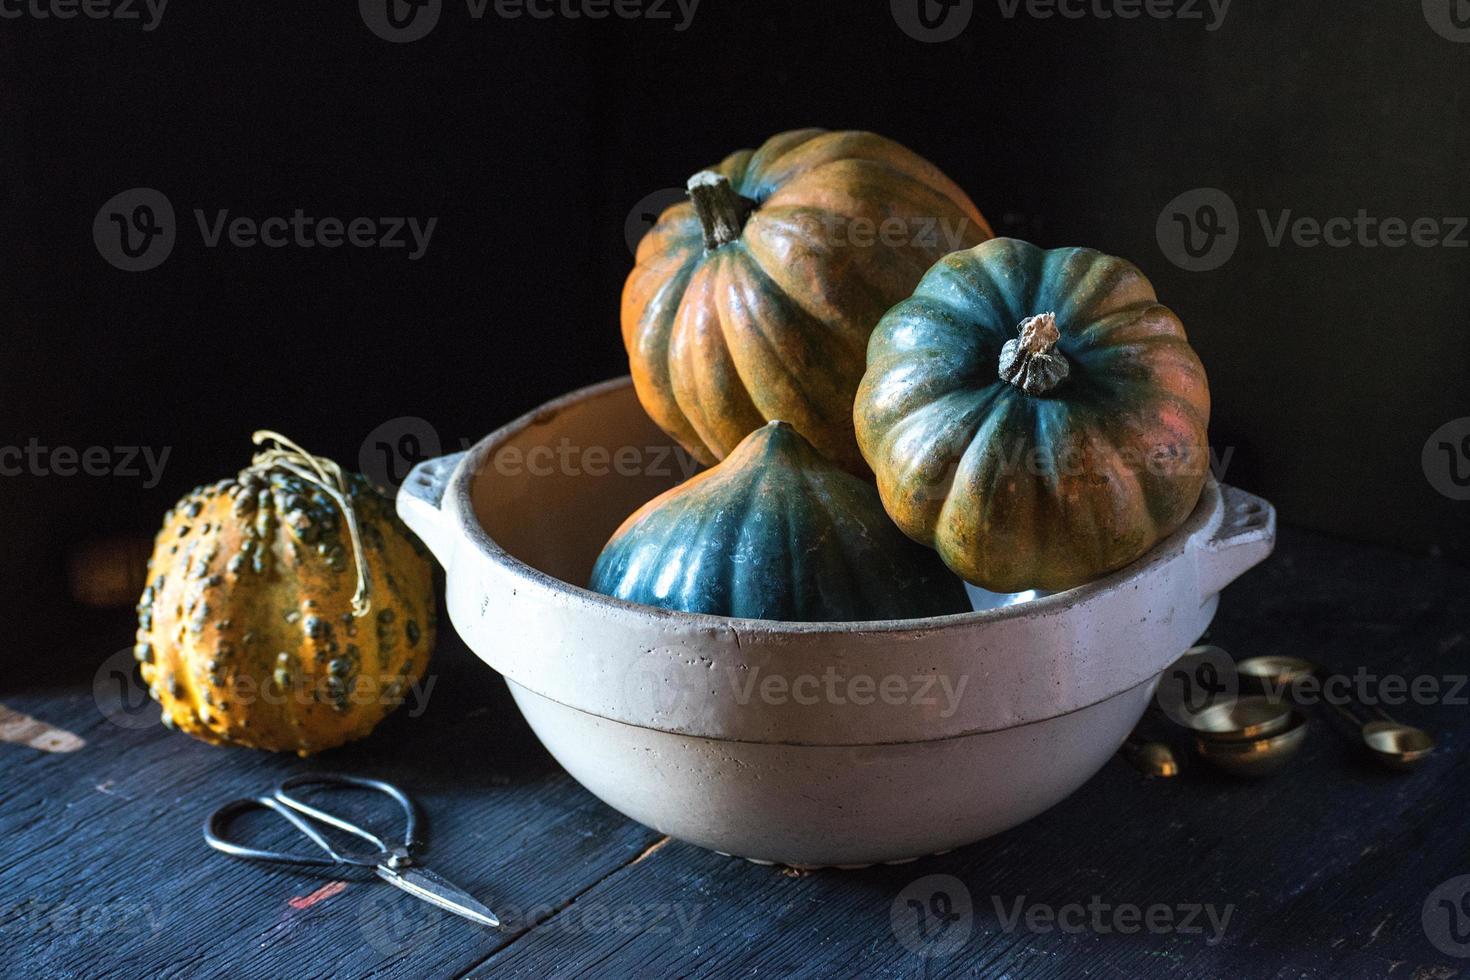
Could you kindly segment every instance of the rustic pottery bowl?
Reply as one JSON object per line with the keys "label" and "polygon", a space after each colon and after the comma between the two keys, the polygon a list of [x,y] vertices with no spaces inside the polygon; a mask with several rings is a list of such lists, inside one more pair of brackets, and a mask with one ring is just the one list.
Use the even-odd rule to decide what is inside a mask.
{"label": "rustic pottery bowl", "polygon": [[421,462],[398,491],[398,510],[446,567],[448,617],[470,648],[505,677],[520,709],[542,742],[571,775],[611,806],[660,831],[723,853],[796,866],[849,866],[906,860],[984,838],[1039,814],[1078,788],[1114,753],[1142,715],[1162,673],[1208,627],[1223,587],[1270,554],[1275,534],[1274,510],[1260,499],[1210,481],[1187,524],[1131,566],[1083,587],[1007,605],[977,597],[983,611],[921,620],[810,624],[737,619],[654,609],[593,593],[582,587],[607,537],[635,507],[683,479],[692,462],[646,417],[625,377],[571,393],[485,437],[472,450]]}

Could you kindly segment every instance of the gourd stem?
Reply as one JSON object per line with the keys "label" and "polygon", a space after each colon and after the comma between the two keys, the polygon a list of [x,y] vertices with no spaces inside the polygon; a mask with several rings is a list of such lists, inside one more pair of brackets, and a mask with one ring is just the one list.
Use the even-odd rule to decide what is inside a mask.
{"label": "gourd stem", "polygon": [[340,466],[332,460],[310,454],[287,437],[269,430],[257,430],[252,435],[252,442],[258,447],[268,440],[277,444],[254,455],[250,469],[263,472],[273,468],[285,470],[318,487],[334,501],[343,514],[353,551],[357,577],[357,587],[351,601],[353,615],[360,619],[371,610],[371,574],[366,559],[356,514]]}
{"label": "gourd stem", "polygon": [[1060,333],[1056,325],[1056,318],[1054,312],[1046,312],[1024,319],[1019,326],[1019,339],[1021,348],[1028,354],[1034,355],[1051,353],[1060,337]]}
{"label": "gourd stem", "polygon": [[738,239],[755,203],[736,192],[724,175],[708,170],[695,174],[687,183],[687,191],[701,223],[706,249],[711,251]]}
{"label": "gourd stem", "polygon": [[1043,396],[1067,379],[1070,372],[1069,362],[1056,348],[1060,335],[1054,312],[1046,312],[1024,319],[1019,325],[1019,337],[1004,344],[999,361],[999,376],[1030,395]]}

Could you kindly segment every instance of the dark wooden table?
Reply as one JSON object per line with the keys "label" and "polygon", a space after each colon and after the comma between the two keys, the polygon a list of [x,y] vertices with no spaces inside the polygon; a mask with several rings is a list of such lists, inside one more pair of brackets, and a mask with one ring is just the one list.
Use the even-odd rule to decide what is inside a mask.
{"label": "dark wooden table", "polygon": [[[1454,679],[1470,670],[1470,570],[1285,529],[1276,556],[1228,590],[1210,638],[1236,655],[1293,653],[1351,670],[1440,679],[1435,703],[1402,705],[1397,714],[1434,732],[1440,747],[1419,771],[1397,775],[1373,767],[1316,708],[1305,750],[1282,775],[1247,783],[1190,764],[1177,780],[1147,781],[1118,758],[1070,799],[1024,826],[962,850],[902,866],[803,875],[720,856],[664,837],[617,814],[572,782],[534,741],[499,679],[446,630],[431,670],[437,681],[419,718],[396,714],[365,742],[309,761],[209,747],[161,727],[150,711],[102,713],[93,686],[95,665],[131,642],[125,620],[99,638],[58,636],[27,651],[38,680],[9,677],[0,730],[11,738],[37,733],[16,712],[86,740],[70,754],[1,742],[0,917],[6,975],[100,977],[610,976],[1355,977],[1447,978],[1466,972],[1470,958],[1470,883],[1441,884],[1470,872],[1470,709]],[[206,848],[199,834],[204,815],[220,800],[261,790],[284,774],[319,768],[385,777],[408,787],[429,814],[427,864],[488,900],[507,921],[499,933],[475,926],[357,874],[316,874],[233,861]],[[105,705],[118,680],[105,669],[96,678]],[[920,909],[927,919],[928,946],[916,939]],[[265,820],[245,830],[276,840]]]}

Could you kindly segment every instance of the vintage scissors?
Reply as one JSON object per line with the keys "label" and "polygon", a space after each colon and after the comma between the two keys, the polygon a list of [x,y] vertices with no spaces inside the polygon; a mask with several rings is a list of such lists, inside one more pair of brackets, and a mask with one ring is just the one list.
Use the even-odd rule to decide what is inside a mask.
{"label": "vintage scissors", "polygon": [[[206,818],[203,829],[206,842],[216,850],[231,856],[248,860],[321,866],[344,864],[373,868],[378,877],[422,900],[487,926],[499,927],[499,917],[472,896],[435,873],[414,863],[410,852],[416,843],[417,810],[411,799],[397,787],[384,781],[346,775],[321,773],[297,775],[281,781],[270,795],[233,800],[220,806]],[[402,845],[391,846],[370,831],[315,807],[291,795],[291,791],[304,786],[352,787],[376,791],[390,797],[399,805],[406,819]],[[248,847],[224,838],[227,823],[240,813],[253,809],[268,809],[280,815],[325,852],[327,856],[272,851]],[[311,824],[311,819],[367,841],[375,850],[369,853],[338,850]]]}

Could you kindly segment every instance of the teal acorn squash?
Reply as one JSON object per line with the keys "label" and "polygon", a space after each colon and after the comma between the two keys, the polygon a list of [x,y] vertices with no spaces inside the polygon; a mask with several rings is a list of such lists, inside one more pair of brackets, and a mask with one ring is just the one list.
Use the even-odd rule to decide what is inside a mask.
{"label": "teal acorn squash", "polygon": [[1129,262],[1081,247],[1048,251],[1014,239],[997,239],[945,257],[927,273],[912,296],[889,311],[874,329],[854,410],[855,432],[889,514],[909,536],[936,549],[950,568],[979,587],[998,592],[1066,589],[1086,582],[1136,560],[1184,521],[1196,504],[1209,468],[1207,429],[1210,401],[1206,375],[1176,315],[1158,302],[1149,281]]}
{"label": "teal acorn squash", "polygon": [[886,516],[873,485],[828,462],[789,423],[777,421],[751,432],[722,462],[648,502],[628,518],[603,548],[592,574],[590,588],[618,598],[664,608],[737,617],[789,621],[853,621],[923,617],[971,611],[965,589],[931,551],[906,538]]}

